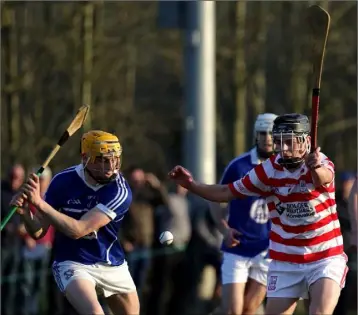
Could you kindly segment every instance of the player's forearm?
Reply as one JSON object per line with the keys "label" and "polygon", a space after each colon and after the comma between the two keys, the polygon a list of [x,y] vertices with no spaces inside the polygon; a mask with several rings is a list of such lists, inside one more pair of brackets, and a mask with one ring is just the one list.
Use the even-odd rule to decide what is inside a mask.
{"label": "player's forearm", "polygon": [[313,182],[313,184],[317,187],[331,183],[333,179],[333,174],[330,170],[323,166],[320,167],[315,169],[312,169],[311,171]]}
{"label": "player's forearm", "polygon": [[230,201],[234,197],[228,185],[208,185],[200,183],[193,181],[187,189],[194,193],[198,195],[207,200],[215,202],[226,202]]}
{"label": "player's forearm", "polygon": [[39,219],[30,213],[28,212],[27,212],[20,216],[21,220],[24,224],[27,232],[32,238],[36,239],[36,240],[41,238],[44,234],[44,228],[42,224]]}
{"label": "player's forearm", "polygon": [[46,215],[46,216],[50,222],[55,228],[57,230],[69,237],[75,239],[81,238],[82,236],[86,235],[82,225],[80,221],[72,218],[64,214],[63,214],[56,210],[50,205],[44,201],[39,205],[37,206],[38,210],[42,213]]}

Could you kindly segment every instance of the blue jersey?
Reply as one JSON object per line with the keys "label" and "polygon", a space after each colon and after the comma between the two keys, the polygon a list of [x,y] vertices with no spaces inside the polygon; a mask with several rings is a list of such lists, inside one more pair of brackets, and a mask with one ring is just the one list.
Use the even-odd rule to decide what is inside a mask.
{"label": "blue jersey", "polygon": [[105,263],[106,264],[120,266],[124,261],[124,253],[120,244],[117,238],[118,231],[122,220],[130,205],[132,198],[132,194],[128,184],[122,175],[118,174],[116,179],[106,185],[93,186],[87,183],[84,178],[84,172],[82,164],[67,169],[59,173],[53,178],[45,195],[45,200],[55,209],[77,220],[90,210],[96,207],[105,213],[108,217],[112,219],[108,224],[93,232],[79,239],[73,239],[56,230],[54,250],[54,261],[59,262],[68,260],[85,264]]}
{"label": "blue jersey", "polygon": [[[268,220],[269,214],[265,199],[254,197],[247,197],[244,199],[235,199],[229,202],[229,212],[228,223],[230,227],[235,229],[243,234],[239,237],[240,244],[232,248],[226,247],[224,241],[221,248],[225,252],[231,253],[247,257],[253,257],[257,255],[268,248],[269,244],[270,221]],[[234,182],[242,177],[253,168],[260,163],[258,157],[256,148],[253,148],[252,150],[238,157],[231,161],[225,170],[220,183],[223,184],[228,184]]]}

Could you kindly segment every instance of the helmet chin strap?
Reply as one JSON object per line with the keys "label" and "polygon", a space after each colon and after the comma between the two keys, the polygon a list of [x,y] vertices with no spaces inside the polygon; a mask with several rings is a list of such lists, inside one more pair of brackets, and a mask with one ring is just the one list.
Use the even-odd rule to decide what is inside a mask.
{"label": "helmet chin strap", "polygon": [[281,158],[278,159],[278,163],[286,168],[290,170],[297,168],[302,165],[307,154],[307,150],[303,155],[302,157],[285,158],[285,159],[281,157]]}
{"label": "helmet chin strap", "polygon": [[96,178],[93,174],[88,168],[84,168],[84,169],[91,178],[97,182],[97,183],[102,185],[107,184],[114,180],[116,178],[117,174],[117,172],[114,172],[111,177],[104,179],[100,179]]}
{"label": "helmet chin strap", "polygon": [[310,150],[310,144],[311,143],[307,142],[307,136],[304,136],[304,141],[306,145],[306,149],[304,154],[300,157],[296,157],[284,158],[281,157],[278,159],[278,163],[286,168],[286,169],[291,170],[297,168],[303,164],[306,156]]}
{"label": "helmet chin strap", "polygon": [[300,166],[304,161],[304,157],[300,158],[294,157],[296,158],[285,158],[287,159],[280,158],[278,159],[278,163],[288,169],[294,169]]}
{"label": "helmet chin strap", "polygon": [[107,184],[116,179],[118,171],[116,169],[114,172],[111,177],[103,179],[99,179],[95,177],[91,171],[87,168],[87,164],[89,163],[90,159],[91,158],[87,158],[87,159],[83,164],[83,170],[94,180],[99,184],[103,185]]}

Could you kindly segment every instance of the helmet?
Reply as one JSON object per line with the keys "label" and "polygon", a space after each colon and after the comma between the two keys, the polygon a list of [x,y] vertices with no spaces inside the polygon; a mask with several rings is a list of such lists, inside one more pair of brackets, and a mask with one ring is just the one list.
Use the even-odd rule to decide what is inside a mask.
{"label": "helmet", "polygon": [[[81,143],[81,154],[84,160],[84,167],[93,179],[100,183],[106,183],[110,180],[114,179],[120,167],[120,159],[122,152],[122,148],[117,137],[113,134],[98,130],[93,130],[86,133],[82,136]],[[113,165],[111,171],[113,171],[113,175],[111,178],[107,178],[103,175],[105,171],[105,167],[103,163],[101,167],[91,167],[97,160],[101,160],[101,158],[105,158],[113,160],[111,165]]]}
{"label": "helmet", "polygon": [[274,114],[270,113],[266,113],[262,114],[259,114],[256,119],[254,127],[255,138],[257,132],[272,132],[274,121],[278,116]]}
{"label": "helmet", "polygon": [[274,122],[273,131],[274,134],[281,133],[293,133],[296,135],[309,135],[310,133],[310,123],[308,117],[305,115],[293,113],[294,114],[288,114],[282,115],[276,118]]}
{"label": "helmet", "polygon": [[90,161],[93,162],[96,157],[101,157],[108,154],[116,156],[120,156],[122,152],[122,148],[117,137],[113,134],[102,131],[97,130],[93,130],[86,133],[82,136],[81,143],[81,155],[85,155],[91,159]]}
{"label": "helmet", "polygon": [[308,117],[305,115],[294,113],[279,116],[275,119],[273,129],[273,134],[274,142],[279,141],[277,142],[281,143],[283,137],[291,136],[293,140],[295,137],[299,143],[305,145],[305,150],[304,154],[300,157],[294,157],[286,158],[282,157],[277,161],[281,164],[289,168],[293,168],[296,167],[302,163],[305,155],[310,149],[310,144],[307,139],[310,134],[310,123]]}
{"label": "helmet", "polygon": [[268,143],[267,140],[267,136],[264,136],[264,138],[260,138],[260,133],[270,133],[271,135],[272,131],[273,123],[277,115],[270,113],[266,113],[262,114],[259,114],[256,119],[254,126],[254,139],[256,146],[257,152],[260,158],[266,159],[266,158],[270,157],[273,153],[272,139],[270,139]]}

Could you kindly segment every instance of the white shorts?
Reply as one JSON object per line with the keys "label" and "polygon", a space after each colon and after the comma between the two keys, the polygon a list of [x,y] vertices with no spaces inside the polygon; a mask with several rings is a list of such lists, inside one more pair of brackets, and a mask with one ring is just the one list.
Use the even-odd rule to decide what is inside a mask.
{"label": "white shorts", "polygon": [[345,280],[348,269],[346,264],[347,260],[346,255],[341,255],[337,256],[331,257],[319,261],[303,264],[299,264],[277,261],[273,260],[270,264],[269,268],[267,290],[267,297],[276,297],[295,298],[308,299],[309,287],[318,280],[322,278],[329,278],[333,280],[343,288],[345,284]]}
{"label": "white shorts", "polygon": [[267,277],[269,264],[271,260],[266,258],[267,251],[265,251],[252,258],[248,257],[245,257],[230,253],[223,253],[223,262],[221,267],[222,277],[222,285],[233,283],[246,283],[249,277],[250,278],[266,286],[267,282]]}
{"label": "white shorts", "polygon": [[66,288],[71,281],[78,279],[86,279],[92,282],[95,286],[98,295],[104,295],[105,298],[115,294],[122,293],[128,293],[136,290],[136,287],[128,269],[128,266],[126,260],[121,266],[113,266],[102,264],[87,265],[71,261],[65,261],[63,262],[54,262],[52,266],[53,274],[56,282],[61,292],[65,292]]}

